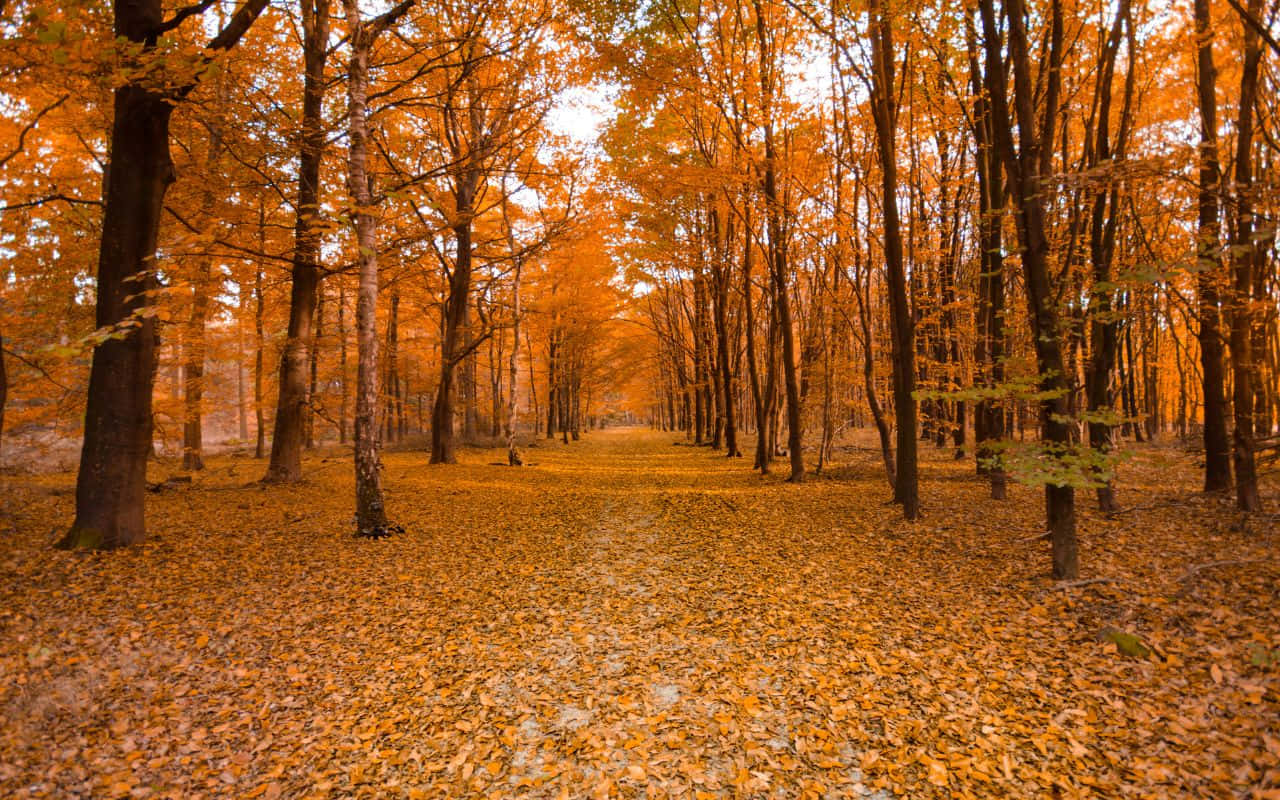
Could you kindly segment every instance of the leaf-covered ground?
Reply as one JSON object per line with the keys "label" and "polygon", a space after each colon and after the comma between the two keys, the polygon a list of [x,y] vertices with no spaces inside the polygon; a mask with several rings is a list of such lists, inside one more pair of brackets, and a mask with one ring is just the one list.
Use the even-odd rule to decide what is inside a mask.
{"label": "leaf-covered ground", "polygon": [[[1082,497],[1080,526],[1085,579],[1110,579],[1063,588],[1048,580],[1038,492],[1015,486],[1005,503],[992,503],[970,469],[930,450],[923,477],[924,522],[902,524],[870,451],[847,448],[827,476],[794,487],[659,433],[595,432],[585,442],[531,449],[529,469],[494,466],[495,452],[471,451],[459,467],[428,467],[424,453],[388,453],[385,477],[392,514],[409,532],[383,542],[352,539],[350,461],[310,459],[305,486],[264,489],[252,484],[262,466],[247,459],[218,459],[193,483],[149,496],[150,541],[132,550],[97,557],[50,551],[48,545],[71,516],[73,475],[5,479],[0,546],[0,797],[812,797],[1280,797],[1280,540],[1274,515],[1240,523],[1228,504],[1195,494],[1196,467],[1172,448],[1141,450],[1120,477],[1125,512],[1106,520]],[[1108,628],[1139,637],[1147,657],[1127,657],[1102,635]],[[1278,505],[1273,477],[1265,500]]]}

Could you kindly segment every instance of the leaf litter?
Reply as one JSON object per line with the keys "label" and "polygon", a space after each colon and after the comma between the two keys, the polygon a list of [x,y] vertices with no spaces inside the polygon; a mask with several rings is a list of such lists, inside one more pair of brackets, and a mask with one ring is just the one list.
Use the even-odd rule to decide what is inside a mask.
{"label": "leaf litter", "polygon": [[547,444],[535,469],[493,467],[493,452],[471,450],[457,467],[428,467],[423,453],[385,454],[388,508],[405,533],[380,542],[350,536],[351,475],[315,459],[302,486],[263,488],[250,483],[259,465],[230,457],[148,501],[150,540],[128,551],[88,556],[51,551],[48,541],[71,516],[73,475],[11,479],[5,490],[13,530],[0,539],[0,713],[0,795],[18,797],[795,798],[1280,796],[1280,633],[1276,518],[1238,519],[1221,500],[1195,493],[1196,469],[1170,449],[1140,449],[1120,478],[1126,512],[1107,519],[1081,495],[1082,562],[1091,581],[1061,587],[1045,577],[1037,491],[1012,486],[1007,502],[991,502],[969,466],[930,452],[923,466],[924,521],[906,524],[887,500],[880,466],[857,448],[837,453],[836,469],[796,487],[706,451],[672,447],[671,434],[600,432],[573,446]]}

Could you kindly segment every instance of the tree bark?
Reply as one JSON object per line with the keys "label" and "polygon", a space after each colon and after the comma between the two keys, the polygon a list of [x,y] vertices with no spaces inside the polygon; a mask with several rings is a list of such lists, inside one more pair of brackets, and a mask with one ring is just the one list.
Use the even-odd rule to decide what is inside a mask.
{"label": "tree bark", "polygon": [[367,165],[369,136],[367,104],[370,55],[375,39],[412,5],[413,0],[407,0],[372,21],[362,21],[357,0],[343,0],[349,31],[351,54],[348,69],[348,162],[347,187],[353,207],[358,252],[357,259],[359,278],[356,315],[358,352],[354,458],[356,493],[356,528],[359,535],[377,536],[387,532],[388,524],[381,481],[379,427],[377,423],[378,385],[378,343],[376,315],[378,291],[377,230],[379,201],[374,197]]}
{"label": "tree bark", "polygon": [[1200,123],[1197,250],[1198,341],[1200,345],[1204,418],[1203,432],[1205,457],[1204,491],[1209,492],[1227,491],[1231,485],[1230,448],[1226,423],[1225,377],[1219,291],[1217,282],[1221,274],[1219,196],[1221,176],[1218,153],[1217,132],[1216,68],[1213,59],[1213,34],[1210,17],[1210,0],[1195,0],[1194,8],[1197,42],[1197,89]]}
{"label": "tree bark", "polygon": [[917,409],[915,396],[914,327],[908,303],[901,231],[897,205],[898,181],[897,176],[895,78],[892,25],[887,12],[879,0],[872,4],[871,32],[873,71],[872,106],[882,178],[882,206],[887,282],[889,290],[895,409],[897,428],[897,452],[894,501],[902,504],[906,520],[915,520],[919,515],[917,455]]}
{"label": "tree bark", "polygon": [[[200,471],[204,468],[202,416],[206,354],[206,327],[211,299],[210,295],[214,288],[212,256],[202,255],[197,258],[196,273],[192,282],[192,304],[184,339],[184,392],[183,469]],[[205,186],[202,192],[200,219],[208,231],[214,228],[215,195],[212,189],[222,147],[221,121],[216,119],[211,123],[206,162]],[[225,102],[223,82],[219,80],[217,104],[221,107]]]}
{"label": "tree bark", "polygon": [[[741,457],[737,439],[736,409],[734,398],[734,377],[730,362],[727,308],[730,296],[729,287],[731,270],[727,264],[730,254],[732,228],[725,222],[721,222],[718,213],[712,212],[717,232],[716,237],[715,263],[713,269],[714,290],[713,309],[717,345],[718,367],[724,424],[724,440],[727,458]],[[727,228],[723,232],[719,230],[723,225]]]}
{"label": "tree bark", "polygon": [[783,229],[790,223],[782,218],[790,211],[784,208],[777,184],[777,152],[772,115],[775,87],[774,39],[768,33],[762,2],[756,0],[755,7],[758,42],[765,159],[763,181],[763,190],[769,236],[768,248],[774,306],[777,311],[778,333],[781,337],[784,385],[788,426],[788,452],[791,469],[787,482],[800,483],[804,478],[802,414],[794,325],[791,309],[787,249],[788,233]]}
{"label": "tree bark", "polygon": [[[1261,510],[1256,463],[1253,450],[1254,430],[1254,389],[1255,369],[1253,347],[1253,300],[1254,272],[1261,254],[1254,239],[1254,205],[1253,166],[1254,108],[1257,98],[1262,46],[1258,32],[1246,22],[1243,26],[1244,54],[1236,131],[1237,145],[1235,160],[1236,223],[1232,252],[1232,270],[1233,284],[1230,333],[1234,422],[1233,441],[1233,464],[1235,471],[1237,508],[1252,513]],[[1263,0],[1249,0],[1248,11],[1254,19],[1262,18]]]}
{"label": "tree bark", "polygon": [[[150,79],[151,70],[134,70],[139,76],[114,90],[110,153],[106,173],[96,292],[96,325],[103,339],[94,347],[85,416],[85,429],[76,488],[76,516],[69,530],[56,545],[61,548],[111,549],[135,543],[145,536],[144,509],[146,462],[152,447],[152,392],[157,361],[158,329],[151,310],[156,287],[155,254],[164,195],[174,176],[169,150],[169,124],[174,104],[189,92],[193,85],[165,91]],[[114,5],[114,35],[138,46],[143,60],[153,57],[163,20],[161,0],[141,0]],[[211,53],[233,47],[266,5],[266,0],[248,0],[205,49]]]}
{"label": "tree bark", "polygon": [[[1051,458],[1062,458],[1071,444],[1071,426],[1068,419],[1067,384],[1055,298],[1050,281],[1043,191],[1040,178],[1043,131],[1038,129],[1034,103],[1036,87],[1032,81],[1023,0],[1006,0],[1010,63],[1014,72],[1014,107],[1019,140],[1016,150],[1013,141],[1014,120],[1007,105],[1003,52],[992,0],[980,0],[987,58],[986,72],[997,146],[1018,202],[1017,226],[1039,378],[1042,443]],[[1074,489],[1069,482],[1045,484],[1046,514],[1052,548],[1053,577],[1070,580],[1078,576],[1078,554],[1075,528]],[[1054,32],[1050,58],[1051,85],[1060,66],[1061,12],[1058,0],[1051,0]]]}
{"label": "tree bark", "polygon": [[467,308],[469,301],[472,265],[471,220],[471,204],[474,192],[473,176],[468,175],[459,180],[455,188],[456,213],[461,221],[453,227],[457,250],[454,267],[449,279],[449,292],[444,307],[444,328],[442,341],[441,376],[432,416],[432,447],[430,463],[456,463],[454,420],[454,404],[457,394],[455,383],[458,365],[466,355],[464,351],[467,340]]}
{"label": "tree bark", "polygon": [[4,354],[4,344],[3,334],[0,332],[0,467],[3,467],[3,451],[4,419],[9,385]]}
{"label": "tree bark", "polygon": [[265,435],[266,429],[263,404],[264,354],[265,349],[264,322],[263,273],[259,264],[255,269],[255,353],[254,376],[254,399],[256,430],[255,458],[262,459],[265,455]]}
{"label": "tree bark", "polygon": [[[1090,296],[1090,357],[1086,371],[1087,409],[1091,416],[1087,423],[1090,447],[1102,455],[1112,449],[1113,426],[1100,417],[1112,411],[1111,377],[1115,367],[1118,323],[1114,317],[1112,300],[1114,295],[1111,266],[1114,254],[1118,216],[1119,192],[1115,185],[1119,178],[1112,176],[1110,188],[1095,191],[1090,222],[1090,254],[1094,284]],[[1092,152],[1086,154],[1087,166],[1093,168],[1110,164],[1113,158],[1110,135],[1111,99],[1115,66],[1124,28],[1129,25],[1129,0],[1122,0],[1101,56],[1095,92],[1096,118],[1092,132]],[[1131,62],[1126,81],[1126,92],[1119,138],[1115,155],[1118,163],[1123,157],[1134,78]],[[1118,507],[1112,482],[1108,478],[1096,489],[1099,508],[1105,512],[1115,512]]]}
{"label": "tree bark", "polygon": [[301,457],[306,437],[306,423],[310,401],[308,390],[310,352],[313,345],[313,327],[321,274],[319,263],[321,238],[320,182],[322,161],[327,137],[323,116],[323,102],[327,86],[324,73],[329,50],[330,0],[301,0],[304,58],[304,89],[299,152],[298,182],[288,328],[280,363],[277,407],[272,438],[270,462],[264,480],[273,483],[298,482],[302,477]]}
{"label": "tree bark", "polygon": [[1005,329],[1004,318],[1005,297],[1002,224],[1002,215],[1006,205],[1002,162],[994,147],[993,123],[976,50],[974,25],[971,16],[966,19],[966,28],[971,86],[974,97],[973,132],[975,140],[979,203],[978,237],[981,251],[975,360],[981,373],[981,384],[987,394],[978,402],[974,415],[977,466],[979,473],[987,474],[992,499],[1005,499],[1007,482],[1000,447],[1007,434],[1004,404],[994,396],[1004,382]]}

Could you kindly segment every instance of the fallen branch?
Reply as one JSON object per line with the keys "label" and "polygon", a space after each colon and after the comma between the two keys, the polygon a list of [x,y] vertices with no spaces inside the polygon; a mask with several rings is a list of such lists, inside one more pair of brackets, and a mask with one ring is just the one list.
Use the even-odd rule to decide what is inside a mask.
{"label": "fallen branch", "polygon": [[1210,562],[1188,568],[1180,580],[1184,581],[1189,580],[1205,570],[1218,567],[1229,566],[1234,566],[1271,561],[1264,557],[1253,558],[1232,560],[1225,560]]}
{"label": "fallen branch", "polygon": [[1063,590],[1067,589],[1099,584],[1110,584],[1121,583],[1120,579],[1112,577],[1099,577],[1094,578],[1063,582],[1056,584],[1054,588]]}

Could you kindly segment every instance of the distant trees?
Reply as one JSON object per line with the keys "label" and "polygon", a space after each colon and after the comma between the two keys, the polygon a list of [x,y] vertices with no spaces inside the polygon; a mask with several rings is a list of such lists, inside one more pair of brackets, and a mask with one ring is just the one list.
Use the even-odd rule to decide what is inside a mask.
{"label": "distant trees", "polygon": [[[1234,452],[1238,505],[1250,509],[1252,438],[1275,431],[1274,374],[1274,309],[1275,283],[1274,218],[1249,206],[1264,195],[1249,184],[1258,164],[1256,64],[1263,56],[1243,28],[1263,12],[1197,4],[1194,20],[1125,3],[1098,14],[1067,13],[1057,0],[984,0],[959,24],[915,8],[872,4],[866,17],[839,5],[756,1],[692,7],[656,2],[634,16],[598,12],[602,55],[630,93],[607,141],[633,215],[625,245],[641,281],[656,286],[640,306],[655,339],[651,412],[655,425],[684,431],[693,442],[722,446],[707,420],[734,406],[739,429],[756,434],[756,467],[767,473],[785,409],[793,458],[812,430],[820,466],[839,428],[874,424],[895,496],[911,517],[917,441],[930,440],[963,455],[966,426],[973,425],[977,470],[990,478],[992,498],[1004,498],[1008,478],[1044,487],[1054,575],[1076,576],[1075,493],[1093,487],[1102,510],[1115,511],[1119,437],[1143,441],[1173,427],[1185,436],[1203,419],[1207,490],[1230,486]],[[1186,98],[1153,86],[1147,77],[1186,27],[1196,28],[1201,146],[1189,163],[1166,132],[1187,122]],[[1212,46],[1232,25],[1243,48],[1237,146],[1229,192],[1220,179]],[[728,337],[718,336],[718,314],[704,314],[707,264],[722,264],[726,252],[738,253],[740,289],[725,305]],[[828,101],[788,105],[779,81],[813,68],[813,55],[826,49],[831,61]],[[1184,220],[1179,211],[1184,169],[1199,171],[1198,214]],[[789,31],[776,65],[767,57],[778,31]],[[730,364],[729,376],[709,380],[707,364]],[[1227,402],[1235,416],[1232,444],[1227,443]],[[892,374],[894,392],[886,409],[884,376]],[[785,375],[793,366],[797,391],[789,394]],[[1010,303],[1014,289],[1025,292],[1026,303]],[[724,202],[734,226],[720,222]],[[1261,226],[1246,243],[1239,232]],[[1220,235],[1227,214],[1231,239]]]}
{"label": "distant trees", "polygon": [[[751,448],[754,469],[798,482],[841,459],[842,433],[865,427],[906,518],[933,513],[918,468],[933,446],[971,462],[1000,500],[1010,480],[1043,488],[1054,575],[1075,576],[1075,493],[1092,488],[1103,512],[1120,508],[1125,444],[1174,434],[1203,445],[1205,490],[1227,491],[1246,514],[1262,507],[1258,460],[1280,424],[1275,90],[1263,4],[1197,0],[1189,11],[1124,2],[1090,11],[1051,0],[980,0],[961,17],[939,8],[875,2],[865,8],[796,0],[505,5],[437,0],[389,4],[373,16],[350,0],[300,0],[265,14],[266,3],[201,0],[164,16],[158,3],[44,5],[20,1],[0,8],[14,35],[0,41],[0,90],[14,106],[1,122],[0,176],[8,190],[0,219],[0,436],[30,438],[85,420],[75,519],[64,547],[115,547],[141,538],[146,463],[153,449],[182,448],[185,469],[199,470],[208,449],[225,441],[269,456],[266,483],[300,481],[306,449],[355,440],[360,528],[387,524],[377,467],[383,442],[429,446],[434,463],[456,461],[459,441],[501,440],[515,464],[525,432],[572,443],[606,411],[635,414],[732,458]],[[593,81],[618,95],[596,158],[567,138],[564,90]]]}

